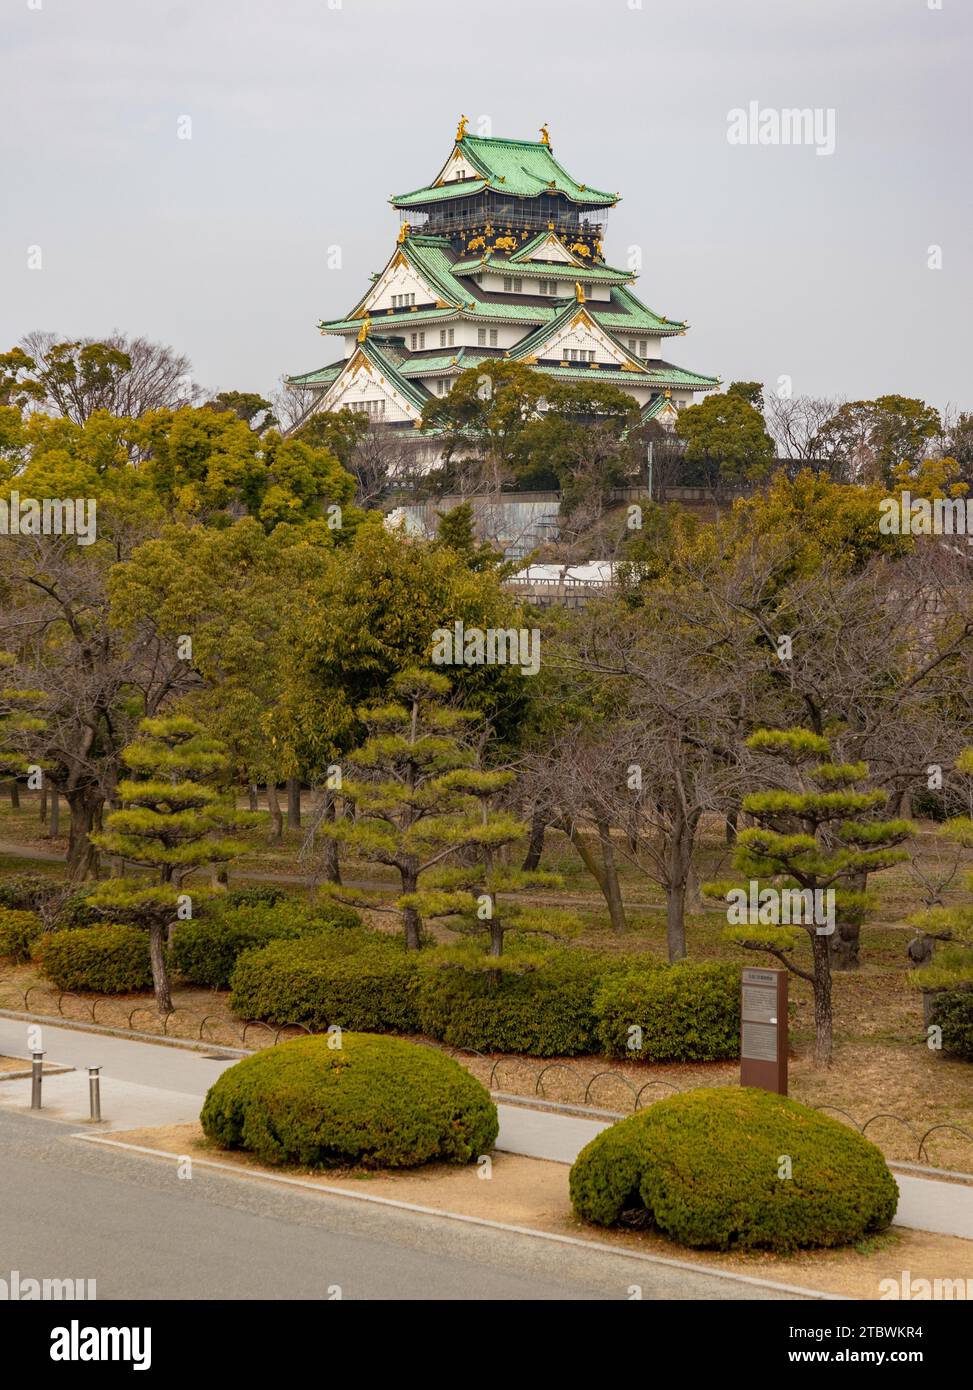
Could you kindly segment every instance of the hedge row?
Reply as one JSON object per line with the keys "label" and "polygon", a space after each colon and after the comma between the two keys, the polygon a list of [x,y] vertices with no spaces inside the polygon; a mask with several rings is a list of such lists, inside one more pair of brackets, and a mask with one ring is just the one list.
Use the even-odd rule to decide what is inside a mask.
{"label": "hedge row", "polygon": [[296,900],[268,902],[264,899],[236,895],[228,902],[220,899],[217,906],[209,905],[201,918],[178,923],[172,937],[170,959],[174,969],[187,981],[215,988],[228,988],[236,961],[243,952],[278,939],[295,939],[334,928],[350,928],[362,925],[359,915],[348,907],[327,901],[312,908]]}
{"label": "hedge row", "polygon": [[10,957],[15,963],[23,963],[31,959],[31,949],[43,930],[43,925],[39,917],[31,910],[0,907],[0,956]]}
{"label": "hedge row", "polygon": [[458,1048],[546,1056],[564,1056],[608,1050],[611,1054],[657,1060],[712,1060],[736,1057],[739,1050],[739,971],[729,964],[662,966],[652,958],[620,961],[583,950],[556,950],[506,961],[503,970],[457,963],[447,950],[434,949],[411,956],[397,939],[364,930],[328,931],[296,941],[279,941],[241,955],[231,977],[231,1009],[240,1016],[276,1023],[301,1022],[318,1031],[333,1025],[368,1032],[420,1032]]}
{"label": "hedge row", "polygon": [[32,953],[46,976],[62,990],[99,992],[108,994],[142,992],[152,988],[148,932],[133,926],[108,924],[45,933],[36,940]]}

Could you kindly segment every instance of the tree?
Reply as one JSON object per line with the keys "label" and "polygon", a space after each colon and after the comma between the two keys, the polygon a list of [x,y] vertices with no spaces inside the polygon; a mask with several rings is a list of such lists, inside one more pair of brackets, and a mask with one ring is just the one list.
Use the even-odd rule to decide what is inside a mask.
{"label": "tree", "polygon": [[82,425],[96,411],[137,419],[153,409],[173,409],[193,403],[200,391],[192,381],[190,360],[167,346],[117,333],[105,339],[59,340],[53,333],[37,332],[26,335],[19,349],[0,357],[0,369],[13,367],[16,353],[20,379],[17,394],[23,403]]}
{"label": "tree", "polygon": [[447,396],[430,398],[423,408],[422,427],[440,431],[443,444],[443,454],[448,474],[459,481],[463,491],[478,491],[490,488],[495,491],[516,472],[516,444],[520,435],[550,392],[550,380],[520,363],[491,359],[460,373]]}
{"label": "tree", "polygon": [[273,410],[272,403],[256,393],[230,390],[217,393],[212,399],[204,403],[203,408],[219,413],[229,412],[245,422],[252,430],[261,433],[270,428],[277,426],[278,422]]}
{"label": "tree", "polygon": [[749,383],[735,383],[725,393],[708,395],[700,403],[686,408],[680,413],[678,429],[685,442],[686,463],[697,465],[703,482],[715,494],[722,485],[761,481],[770,473],[775,453],[774,444],[767,432],[761,413],[748,397]]}
{"label": "tree", "polygon": [[505,814],[490,811],[476,800],[493,794],[505,781],[498,775],[474,770],[475,752],[466,733],[476,721],[476,713],[445,704],[451,682],[438,672],[410,669],[397,674],[390,683],[391,702],[364,707],[358,715],[369,736],[345,759],[359,776],[342,778],[340,794],[354,805],[357,819],[321,826],[319,833],[348,845],[368,860],[395,868],[401,879],[401,893],[396,906],[401,915],[407,949],[418,949],[421,943],[422,905],[430,906],[437,915],[464,914],[469,895],[422,897],[419,881],[453,855],[474,845],[488,852],[517,838],[525,828]]}
{"label": "tree", "polygon": [[[929,960],[911,977],[915,986],[929,992],[952,988],[973,989],[973,907],[966,905],[948,907],[939,905],[929,907],[909,918],[910,924],[918,929],[923,944],[930,949],[933,943],[945,943],[950,948],[928,959],[930,950],[919,951],[919,958]],[[950,818],[940,829],[940,835],[965,849],[973,849],[973,813]],[[965,747],[956,760],[955,768],[963,783],[968,805],[973,806],[973,748]],[[963,883],[968,891],[973,891],[973,874],[967,874]]]}
{"label": "tree", "polygon": [[818,456],[828,461],[832,469],[840,468],[846,481],[889,485],[894,469],[904,460],[917,462],[923,458],[929,447],[929,442],[941,433],[941,421],[937,411],[919,399],[892,394],[872,399],[844,403],[820,429],[815,443]]}
{"label": "tree", "polygon": [[99,883],[87,899],[89,905],[111,919],[148,928],[154,988],[160,1014],[173,1011],[166,962],[166,932],[181,915],[184,877],[202,865],[228,863],[246,850],[246,843],[225,837],[228,832],[254,824],[258,817],[236,811],[230,798],[211,784],[224,777],[229,766],[222,746],[207,735],[202,725],[182,716],[146,719],[139,724],[139,737],[123,751],[123,761],[136,776],[118,785],[119,808],[107,816],[104,830],[91,836],[93,844],[109,854],[145,867],[157,877],[137,880],[116,878]]}
{"label": "tree", "polygon": [[450,550],[474,573],[486,570],[495,570],[503,564],[503,554],[488,543],[477,543],[473,505],[468,501],[459,504],[447,512],[436,512],[438,523],[435,545]]}
{"label": "tree", "polygon": [[[794,395],[780,395],[774,392],[765,399],[763,408],[768,430],[775,444],[779,458],[812,462],[818,460],[820,447],[819,438],[822,429],[835,415],[843,403],[836,399]],[[839,465],[838,474],[842,471]]]}
{"label": "tree", "polygon": [[612,489],[623,485],[632,473],[638,471],[638,460],[625,435],[638,424],[638,407],[631,396],[617,387],[599,382],[567,383],[555,381],[548,386],[545,408],[530,419],[512,441],[511,458],[518,483],[523,486],[550,486],[551,476],[562,493],[562,514],[566,516],[589,501],[604,506]]}
{"label": "tree", "polygon": [[[748,950],[768,953],[813,986],[816,1061],[820,1065],[830,1065],[833,1033],[830,933],[834,931],[834,911],[826,920],[821,908],[829,891],[846,916],[864,916],[866,895],[847,886],[861,873],[881,870],[909,856],[897,848],[913,831],[909,821],[878,821],[874,815],[887,799],[882,791],[859,791],[857,785],[868,774],[866,765],[832,763],[830,740],[799,727],[783,730],[760,730],[747,740],[747,748],[776,760],[786,769],[788,787],[752,793],[743,798],[743,809],[758,825],[740,832],[733,858],[734,869],[758,887],[772,879],[779,888],[797,887],[804,897],[800,924],[781,925],[783,913],[774,914],[774,892],[769,903],[761,889],[759,919],[731,925],[724,935]],[[802,929],[811,940],[812,970],[798,967],[789,954],[797,947]],[[727,885],[708,885],[711,896],[724,896]]]}

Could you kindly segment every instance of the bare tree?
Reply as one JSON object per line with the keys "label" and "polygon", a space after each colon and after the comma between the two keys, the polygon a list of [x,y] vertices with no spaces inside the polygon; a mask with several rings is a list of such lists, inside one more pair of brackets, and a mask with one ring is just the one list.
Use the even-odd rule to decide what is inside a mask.
{"label": "bare tree", "polygon": [[32,407],[82,424],[94,411],[103,410],[117,416],[138,418],[153,409],[174,409],[195,403],[203,393],[192,378],[190,359],[167,346],[117,332],[103,339],[60,340],[53,332],[35,331],[25,336],[21,346],[33,363],[29,376],[44,392],[36,397]]}

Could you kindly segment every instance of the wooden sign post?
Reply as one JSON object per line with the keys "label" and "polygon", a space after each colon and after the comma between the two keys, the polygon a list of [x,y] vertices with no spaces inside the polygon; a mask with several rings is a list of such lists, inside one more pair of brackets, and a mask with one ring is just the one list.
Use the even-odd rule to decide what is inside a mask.
{"label": "wooden sign post", "polygon": [[742,972],[741,999],[741,1085],[755,1087],[786,1095],[788,1087],[788,994],[787,970],[744,968]]}

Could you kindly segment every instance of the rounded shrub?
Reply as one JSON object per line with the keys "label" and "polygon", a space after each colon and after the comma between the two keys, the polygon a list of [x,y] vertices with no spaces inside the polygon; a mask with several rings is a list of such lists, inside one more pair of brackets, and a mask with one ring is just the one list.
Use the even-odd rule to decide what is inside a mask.
{"label": "rounded shrub", "polygon": [[611,1226],[627,1215],[637,1215],[677,1242],[691,1247],[789,1250],[843,1245],[886,1227],[895,1213],[899,1191],[879,1149],[852,1129],[793,1100],[749,1087],[699,1088],[664,1100],[606,1130],[581,1151],[570,1172],[571,1201],[582,1220]]}
{"label": "rounded shrub", "polygon": [[432,1161],[467,1163],[490,1150],[498,1132],[497,1111],[485,1087],[456,1062],[430,1046],[345,1031],[339,1036],[295,1039],[241,1061],[223,1073],[207,1093],[200,1117],[205,1134],[224,1148],[246,1148],[271,1165],[290,1163],[310,1167],[358,1164],[368,1167],[409,1167]]}
{"label": "rounded shrub", "polygon": [[23,963],[30,960],[32,947],[43,931],[43,925],[39,917],[32,911],[0,907],[0,956],[7,956],[17,963]]}
{"label": "rounded shrub", "polygon": [[187,980],[215,988],[228,988],[236,961],[243,952],[278,939],[292,939],[361,924],[358,914],[340,905],[328,902],[312,907],[296,901],[283,901],[272,905],[259,903],[221,909],[216,913],[179,923],[173,933],[170,957],[174,968]]}
{"label": "rounded shrub", "polygon": [[148,933],[136,927],[108,924],[69,930],[44,933],[35,943],[33,954],[40,965],[43,974],[62,990],[108,993],[134,993],[152,988]]}
{"label": "rounded shrub", "polygon": [[934,997],[931,1014],[931,1022],[942,1028],[942,1051],[966,1061],[973,1061],[973,989],[954,989],[937,993]]}
{"label": "rounded shrub", "polygon": [[729,963],[708,962],[644,968],[604,978],[594,997],[598,1041],[606,1055],[651,1061],[707,1061],[738,1057],[740,1045],[740,967]]}
{"label": "rounded shrub", "polygon": [[544,954],[504,957],[503,968],[490,968],[488,956],[473,963],[455,960],[448,947],[443,951],[429,951],[421,961],[417,987],[418,1018],[421,1031],[454,1047],[491,1052],[518,1052],[540,1057],[588,1053],[596,1050],[593,999],[602,958],[580,950],[553,950]]}
{"label": "rounded shrub", "polygon": [[230,1006],[238,1016],[281,1024],[300,1021],[319,1032],[334,1024],[361,1032],[413,1032],[419,1029],[412,987],[417,966],[401,940],[364,929],[329,928],[292,940],[279,940],[240,955],[232,972]]}

